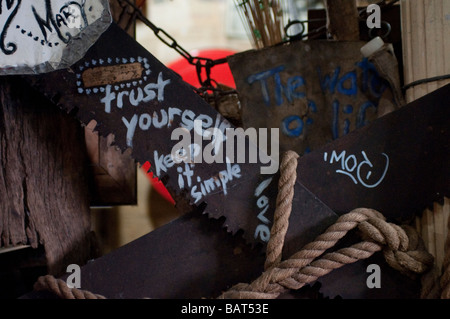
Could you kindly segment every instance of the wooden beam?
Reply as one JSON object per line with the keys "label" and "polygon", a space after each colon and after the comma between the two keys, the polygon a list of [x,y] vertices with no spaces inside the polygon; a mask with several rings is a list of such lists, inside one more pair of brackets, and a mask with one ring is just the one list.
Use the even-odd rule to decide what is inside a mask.
{"label": "wooden beam", "polygon": [[360,37],[359,30],[359,17],[356,4],[356,0],[324,0],[327,14],[327,29],[334,40],[341,41],[358,41]]}
{"label": "wooden beam", "polygon": [[[135,37],[136,28],[135,21],[130,21],[134,19],[132,15],[133,11],[131,7],[127,7],[126,2],[121,2],[117,0],[109,0],[111,13],[114,21],[131,36]],[[135,1],[133,0],[130,2],[135,3]]]}
{"label": "wooden beam", "polygon": [[89,172],[83,130],[79,122],[61,111],[57,106],[50,102],[20,78],[0,78],[0,195],[0,232],[1,236],[0,247],[11,247],[21,245],[29,245],[33,248],[44,247],[49,274],[60,274],[65,272],[67,265],[74,263],[82,265],[89,259],[93,258],[92,251],[95,247],[91,230],[89,199]]}
{"label": "wooden beam", "polygon": [[[450,74],[450,58],[449,54],[450,50],[450,18],[450,0],[421,0],[409,1],[401,0],[404,72],[405,84],[409,84],[416,81],[438,76]],[[450,83],[450,80],[441,80],[417,85],[410,88],[406,91],[406,96],[407,102],[413,101],[433,91]]]}

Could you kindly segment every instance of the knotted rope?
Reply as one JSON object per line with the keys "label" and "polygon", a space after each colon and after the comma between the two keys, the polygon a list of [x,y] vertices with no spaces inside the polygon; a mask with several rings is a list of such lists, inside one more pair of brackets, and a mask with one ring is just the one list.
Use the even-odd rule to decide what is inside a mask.
{"label": "knotted rope", "polygon": [[[219,298],[242,299],[271,299],[276,298],[287,289],[298,289],[312,282],[334,270],[343,266],[369,257],[379,251],[383,251],[385,259],[390,266],[407,275],[420,274],[425,272],[433,265],[434,259],[432,255],[427,252],[423,243],[413,228],[408,226],[400,226],[386,222],[382,214],[372,209],[364,208],[358,208],[342,216],[322,234],[288,259],[281,262],[281,251],[287,229],[292,206],[292,201],[294,190],[293,186],[297,178],[296,173],[298,155],[289,150],[284,157],[280,166],[279,192],[271,235],[267,248],[265,270],[261,276],[249,284],[243,283],[238,284],[222,294]],[[328,253],[316,260],[320,256],[327,250],[331,248],[351,230],[357,227],[361,231],[363,241],[335,252]]]}

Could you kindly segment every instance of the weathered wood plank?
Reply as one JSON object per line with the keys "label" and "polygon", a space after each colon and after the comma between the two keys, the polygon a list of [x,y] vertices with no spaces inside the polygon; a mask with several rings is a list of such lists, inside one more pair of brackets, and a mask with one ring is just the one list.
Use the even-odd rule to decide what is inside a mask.
{"label": "weathered wood plank", "polygon": [[[449,74],[450,72],[450,39],[448,35],[450,31],[450,0],[426,0],[409,1],[401,0],[402,20],[402,28],[404,71],[405,84],[424,79]],[[406,96],[407,102],[413,101],[433,91],[450,83],[450,80],[442,80],[413,86],[406,91]]]}
{"label": "weathered wood plank", "polygon": [[65,271],[65,267],[71,263],[83,264],[91,257],[92,239],[90,223],[88,164],[82,127],[76,120],[61,111],[19,78],[4,78],[0,79],[0,192],[0,221],[1,247],[6,247],[27,244],[34,248],[44,247],[50,273],[57,274]]}
{"label": "weathered wood plank", "polygon": [[359,18],[356,4],[356,0],[325,0],[327,15],[327,28],[333,39],[340,41],[359,41]]}

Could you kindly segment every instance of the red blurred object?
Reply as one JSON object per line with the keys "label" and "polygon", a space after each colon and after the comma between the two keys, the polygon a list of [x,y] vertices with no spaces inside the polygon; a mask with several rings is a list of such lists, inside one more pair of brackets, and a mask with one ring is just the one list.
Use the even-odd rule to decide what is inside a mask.
{"label": "red blurred object", "polygon": [[[195,66],[190,64],[185,58],[182,57],[168,64],[167,67],[178,73],[184,81],[198,88],[200,85]],[[211,68],[211,73],[210,77],[218,83],[223,84],[230,87],[235,88],[235,82],[228,64],[224,63],[215,66]],[[236,53],[234,51],[222,49],[212,49],[208,50],[194,50],[189,53],[194,57],[200,57],[215,60],[221,59]],[[151,165],[148,161],[141,167],[146,173],[155,190],[168,201],[175,205],[175,203],[173,199],[161,181],[151,173],[147,173]]]}
{"label": "red blurred object", "polygon": [[151,166],[152,165],[148,162],[147,162],[143,164],[141,168],[146,174],[151,183],[153,188],[165,199],[169,202],[173,204],[175,204],[175,202],[168,191],[164,186],[164,185],[157,177],[153,176],[153,172],[148,172]]}
{"label": "red blurred object", "polygon": [[[180,58],[169,64],[168,67],[178,73],[182,77],[184,81],[196,87],[200,87],[200,83],[196,71],[196,67],[192,65],[184,58]],[[229,67],[228,63],[215,65],[211,69],[211,78],[221,84],[223,84],[233,88],[235,88],[235,82],[233,76]],[[189,53],[194,57],[199,57],[208,58],[214,60],[223,59],[236,53],[230,50],[218,49],[212,49],[210,50],[194,50]]]}

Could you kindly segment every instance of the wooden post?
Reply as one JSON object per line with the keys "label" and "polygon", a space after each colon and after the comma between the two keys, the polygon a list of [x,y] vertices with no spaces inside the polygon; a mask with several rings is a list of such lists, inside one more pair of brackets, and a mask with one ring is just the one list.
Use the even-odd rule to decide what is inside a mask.
{"label": "wooden post", "polygon": [[325,0],[325,4],[327,15],[327,28],[333,39],[340,41],[358,41],[360,37],[359,30],[359,17],[356,4],[356,0]]}
{"label": "wooden post", "polygon": [[0,82],[0,231],[1,236],[0,247],[8,247],[20,245],[29,245],[33,248],[44,248],[48,272],[55,275],[65,273],[67,265],[74,263],[82,265],[95,256],[91,253],[95,247],[90,227],[89,182],[88,160],[85,146],[83,130],[79,122],[60,110],[21,79],[14,77],[1,77]]}
{"label": "wooden post", "polygon": [[[401,0],[404,73],[405,84],[450,73],[450,0]],[[448,231],[447,222],[450,210],[450,202],[447,198],[443,205],[435,203],[433,209],[424,211],[417,224],[427,247],[436,259],[436,265],[440,268],[444,259],[445,251],[444,246]],[[408,103],[413,101],[449,83],[450,80],[442,80],[417,85],[410,88],[406,91],[406,99]]]}
{"label": "wooden post", "polygon": [[[401,3],[404,71],[405,85],[423,79],[450,74],[450,0],[402,0]],[[441,80],[418,85],[412,87],[406,91],[406,98],[408,103],[417,99],[449,83],[450,80]]]}
{"label": "wooden post", "polygon": [[[127,8],[126,3],[123,3],[116,0],[109,0],[111,13],[114,21],[131,36],[135,38],[135,22],[133,16],[129,13],[133,11],[131,8]],[[133,0],[130,2],[135,3],[137,2]]]}

